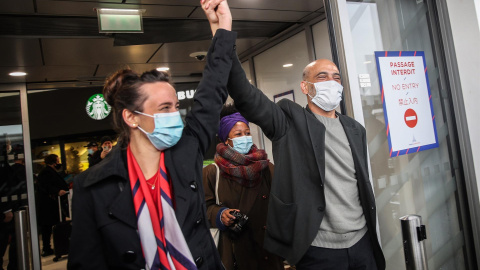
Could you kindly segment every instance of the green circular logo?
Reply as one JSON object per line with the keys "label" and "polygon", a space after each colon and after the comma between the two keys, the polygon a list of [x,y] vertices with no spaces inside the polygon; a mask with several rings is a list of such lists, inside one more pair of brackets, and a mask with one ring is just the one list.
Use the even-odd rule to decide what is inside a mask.
{"label": "green circular logo", "polygon": [[93,119],[97,120],[101,120],[105,118],[109,115],[111,111],[111,107],[105,100],[103,94],[95,94],[88,99],[86,106],[86,111],[89,116]]}

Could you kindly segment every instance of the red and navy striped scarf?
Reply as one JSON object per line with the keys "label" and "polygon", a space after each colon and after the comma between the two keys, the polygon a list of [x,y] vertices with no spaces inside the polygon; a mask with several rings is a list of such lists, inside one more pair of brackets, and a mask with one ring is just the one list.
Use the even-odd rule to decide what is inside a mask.
{"label": "red and navy striped scarf", "polygon": [[265,151],[257,148],[254,144],[248,154],[241,154],[223,143],[219,143],[216,148],[216,153],[214,159],[215,163],[219,166],[222,176],[226,178],[234,181],[247,188],[254,187],[260,183],[261,177],[261,171],[268,167],[269,162]]}
{"label": "red and navy striped scarf", "polygon": [[128,169],[133,198],[137,219],[137,225],[147,269],[155,270],[159,269],[172,270],[197,269],[190,251],[175,215],[172,193],[171,182],[167,173],[164,160],[164,154],[162,151],[159,167],[156,192],[159,200],[155,203],[142,171],[128,146],[127,153]]}

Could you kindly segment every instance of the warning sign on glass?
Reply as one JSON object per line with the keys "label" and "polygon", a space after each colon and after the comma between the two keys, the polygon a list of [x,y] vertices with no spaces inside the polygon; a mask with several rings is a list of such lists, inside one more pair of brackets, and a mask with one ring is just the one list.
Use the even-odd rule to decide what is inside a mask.
{"label": "warning sign on glass", "polygon": [[375,53],[386,127],[386,131],[388,139],[390,156],[391,157],[407,154],[438,147],[438,140],[435,122],[435,116],[431,99],[431,95],[424,53],[423,51],[381,51]]}

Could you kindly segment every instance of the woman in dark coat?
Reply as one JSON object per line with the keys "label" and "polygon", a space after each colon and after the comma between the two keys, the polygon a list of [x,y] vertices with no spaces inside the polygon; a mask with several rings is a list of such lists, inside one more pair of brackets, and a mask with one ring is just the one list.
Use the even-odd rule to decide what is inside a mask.
{"label": "woman in dark coat", "polygon": [[104,96],[113,109],[114,125],[120,132],[120,141],[102,162],[78,176],[74,183],[73,202],[73,220],[68,269],[224,269],[210,234],[206,214],[201,174],[203,158],[218,125],[220,110],[227,97],[226,85],[234,51],[236,34],[231,31],[231,17],[225,2],[218,0],[210,0],[202,5],[207,14],[212,11],[219,19],[210,23],[214,37],[207,56],[203,77],[196,91],[192,108],[186,117],[184,125],[178,110],[179,103],[175,90],[169,80],[168,74],[154,70],[139,75],[131,70],[121,70],[107,80],[104,90]]}
{"label": "woman in dark coat", "polygon": [[[227,105],[222,112],[218,136],[221,141],[216,148],[215,161],[216,167],[213,163],[203,169],[203,182],[207,207],[207,215],[211,226],[220,229],[221,233],[218,248],[222,261],[227,270],[237,269],[242,270],[259,270],[284,269],[282,259],[277,256],[266,251],[263,247],[268,201],[273,173],[273,164],[270,163],[264,150],[259,149],[253,144],[247,120],[237,112],[232,105]],[[234,226],[242,221],[232,215],[235,210],[248,217],[245,225],[239,232],[239,227]],[[215,191],[216,184],[217,166],[219,169],[218,198],[221,205],[217,205]]]}

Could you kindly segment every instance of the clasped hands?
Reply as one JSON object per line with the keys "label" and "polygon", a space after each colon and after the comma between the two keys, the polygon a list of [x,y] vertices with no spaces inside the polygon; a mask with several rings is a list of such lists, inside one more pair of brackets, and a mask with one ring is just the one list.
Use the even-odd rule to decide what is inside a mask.
{"label": "clasped hands", "polygon": [[232,18],[230,10],[226,0],[201,0],[200,3],[205,13],[210,24],[213,37],[215,34],[217,29],[221,28],[226,30],[231,31],[232,27]]}

